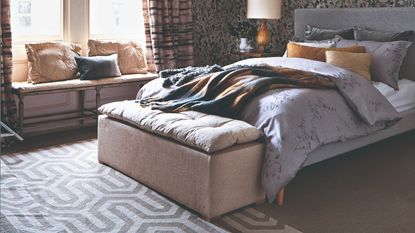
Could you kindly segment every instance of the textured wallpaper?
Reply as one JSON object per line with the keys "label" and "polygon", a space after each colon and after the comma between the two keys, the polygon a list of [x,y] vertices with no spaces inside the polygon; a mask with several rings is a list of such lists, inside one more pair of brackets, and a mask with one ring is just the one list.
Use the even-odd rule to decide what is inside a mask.
{"label": "textured wallpaper", "polygon": [[[237,20],[246,18],[246,8],[247,0],[193,0],[193,11],[195,64],[200,65],[217,64],[224,65],[235,61],[238,57],[231,55],[231,51],[237,50],[239,40],[228,33],[227,25]],[[285,45],[289,39],[293,37],[293,17],[294,9],[301,8],[331,8],[340,7],[344,8],[363,7],[415,7],[415,0],[282,0],[282,18],[279,20],[268,20],[268,27],[272,33],[272,40],[270,50],[280,52],[285,50]]]}

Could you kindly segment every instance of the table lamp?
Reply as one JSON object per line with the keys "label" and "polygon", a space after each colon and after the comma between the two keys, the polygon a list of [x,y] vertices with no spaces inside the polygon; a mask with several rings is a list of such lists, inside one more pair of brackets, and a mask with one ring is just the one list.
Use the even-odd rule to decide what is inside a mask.
{"label": "table lamp", "polygon": [[271,39],[271,35],[266,25],[266,19],[281,19],[281,0],[248,0],[247,11],[247,18],[260,19],[260,26],[256,37],[256,41],[258,48],[257,48],[259,52],[264,52],[265,48],[269,43]]}

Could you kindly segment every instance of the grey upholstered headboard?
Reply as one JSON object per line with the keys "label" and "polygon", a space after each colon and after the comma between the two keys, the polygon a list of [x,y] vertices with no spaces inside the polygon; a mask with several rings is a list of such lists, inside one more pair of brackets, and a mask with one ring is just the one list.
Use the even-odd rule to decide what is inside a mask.
{"label": "grey upholstered headboard", "polygon": [[[294,25],[295,36],[301,39],[304,39],[304,30],[306,25],[310,25],[319,27],[332,29],[341,28],[346,28],[356,26],[373,30],[390,31],[415,30],[415,8],[326,8],[324,9],[299,9],[295,10]],[[401,69],[400,77],[415,80],[415,41],[414,44],[409,48]]]}

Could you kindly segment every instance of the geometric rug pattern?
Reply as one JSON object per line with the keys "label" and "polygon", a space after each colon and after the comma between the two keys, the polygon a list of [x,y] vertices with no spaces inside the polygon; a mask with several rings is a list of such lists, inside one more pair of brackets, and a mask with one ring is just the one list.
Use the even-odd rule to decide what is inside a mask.
{"label": "geometric rug pattern", "polygon": [[270,232],[298,233],[300,232],[288,226],[279,224],[277,220],[269,217],[251,207],[232,212],[211,223],[205,221],[192,212],[169,200],[147,187],[107,166],[97,163],[97,139],[83,141],[18,153],[2,155],[0,160],[1,164],[1,190],[0,208],[2,224],[0,230],[7,232],[155,232],[257,232],[264,233]]}
{"label": "geometric rug pattern", "polygon": [[301,232],[285,224],[281,224],[280,222],[273,218],[255,209],[250,207],[244,208],[225,215],[215,222],[214,223],[231,232],[256,233],[301,233]]}
{"label": "geometric rug pattern", "polygon": [[128,177],[112,169],[97,162],[96,151],[96,140],[90,140],[79,143],[64,145],[25,153],[13,154],[1,156],[1,212],[16,229],[25,232],[165,232],[222,232],[223,230],[201,219],[194,214],[177,205]]}

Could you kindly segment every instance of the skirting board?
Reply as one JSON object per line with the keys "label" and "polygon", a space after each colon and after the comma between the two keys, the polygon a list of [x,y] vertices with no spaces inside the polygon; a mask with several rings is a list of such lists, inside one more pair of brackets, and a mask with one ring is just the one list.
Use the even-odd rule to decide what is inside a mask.
{"label": "skirting board", "polygon": [[331,143],[321,147],[309,154],[307,159],[304,164],[304,166],[308,166],[319,162],[353,150],[385,139],[408,131],[415,129],[415,108],[408,110],[400,113],[402,118],[397,124],[387,129],[381,130],[367,136],[357,138],[342,142]]}

